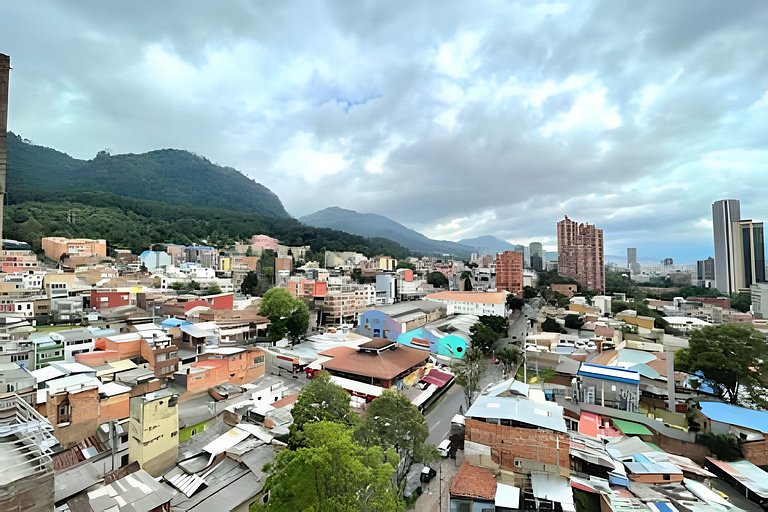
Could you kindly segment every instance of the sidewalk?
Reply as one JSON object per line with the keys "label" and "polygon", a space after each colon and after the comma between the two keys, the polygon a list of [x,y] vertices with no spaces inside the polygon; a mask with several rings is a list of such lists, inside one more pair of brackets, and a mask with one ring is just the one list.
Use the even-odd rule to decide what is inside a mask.
{"label": "sidewalk", "polygon": [[[449,458],[441,459],[439,464],[432,465],[438,472],[437,476],[432,479],[428,484],[423,484],[423,493],[416,502],[414,512],[444,512],[449,510],[449,491],[451,479],[457,471],[464,457],[463,451],[458,451],[456,461]],[[442,504],[440,504],[441,490],[440,491],[441,476],[442,478]]]}

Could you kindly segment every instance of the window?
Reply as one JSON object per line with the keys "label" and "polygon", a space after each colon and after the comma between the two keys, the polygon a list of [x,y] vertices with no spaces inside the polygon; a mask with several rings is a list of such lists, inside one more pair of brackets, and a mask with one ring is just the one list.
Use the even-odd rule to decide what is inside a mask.
{"label": "window", "polygon": [[66,400],[60,404],[59,403],[58,410],[58,422],[60,423],[71,422],[71,405],[68,400]]}

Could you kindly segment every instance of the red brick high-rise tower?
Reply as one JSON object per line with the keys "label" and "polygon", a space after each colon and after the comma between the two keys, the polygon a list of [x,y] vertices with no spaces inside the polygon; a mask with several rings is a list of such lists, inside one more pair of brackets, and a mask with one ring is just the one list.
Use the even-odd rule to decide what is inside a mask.
{"label": "red brick high-rise tower", "polygon": [[523,286],[523,253],[519,252],[506,251],[497,255],[496,260],[496,287],[498,291],[506,290],[522,298]]}
{"label": "red brick high-rise tower", "polygon": [[594,224],[578,223],[565,216],[565,219],[557,223],[558,249],[558,272],[560,276],[573,278],[577,281],[582,289],[592,290],[604,293],[605,289],[604,248],[603,230],[596,228]]}

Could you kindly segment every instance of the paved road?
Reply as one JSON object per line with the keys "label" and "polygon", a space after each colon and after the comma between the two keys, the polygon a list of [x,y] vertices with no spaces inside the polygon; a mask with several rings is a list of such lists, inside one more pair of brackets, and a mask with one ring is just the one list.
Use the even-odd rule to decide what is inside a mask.
{"label": "paved road", "polygon": [[454,384],[429,410],[425,416],[429,430],[429,435],[427,439],[427,443],[437,445],[448,436],[451,420],[455,414],[459,413],[459,408],[464,405],[464,396],[462,387]]}

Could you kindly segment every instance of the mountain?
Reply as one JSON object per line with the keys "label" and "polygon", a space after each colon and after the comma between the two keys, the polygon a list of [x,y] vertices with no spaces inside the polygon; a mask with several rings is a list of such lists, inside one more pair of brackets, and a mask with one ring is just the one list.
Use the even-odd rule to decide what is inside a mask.
{"label": "mountain", "polygon": [[140,199],[202,207],[219,207],[271,217],[290,218],[279,198],[272,191],[232,168],[219,166],[202,157],[187,151],[164,149],[141,154],[111,155],[104,151],[99,152],[93,160],[80,160],[50,148],[35,145],[12,133],[8,133],[8,159],[7,192],[9,202],[37,197],[41,192],[74,193],[85,191],[98,191]]}
{"label": "mountain", "polygon": [[491,254],[491,255],[509,250],[510,251],[515,250],[515,245],[501,239],[487,235],[469,239],[461,239],[458,243],[471,247],[473,252],[477,252],[482,255]]}
{"label": "mountain", "polygon": [[42,236],[105,238],[111,248],[126,248],[138,253],[156,243],[211,244],[223,248],[258,233],[274,236],[287,245],[309,245],[308,260],[321,258],[324,251],[354,250],[369,256],[388,254],[398,258],[407,257],[409,250],[393,241],[381,238],[367,238],[330,229],[309,227],[290,217],[277,196],[268,189],[230,168],[220,167],[195,154],[177,150],[162,150],[136,155],[109,155],[103,151],[92,160],[78,160],[56,150],[32,144],[13,134],[8,135],[7,204],[5,208],[4,237],[28,242],[39,252]]}
{"label": "mountain", "polygon": [[390,239],[413,251],[428,255],[443,254],[449,254],[466,259],[472,253],[472,247],[455,242],[431,239],[420,233],[381,215],[368,213],[362,213],[337,207],[330,207],[299,218],[300,222],[312,226],[339,230],[367,237],[378,237]]}

